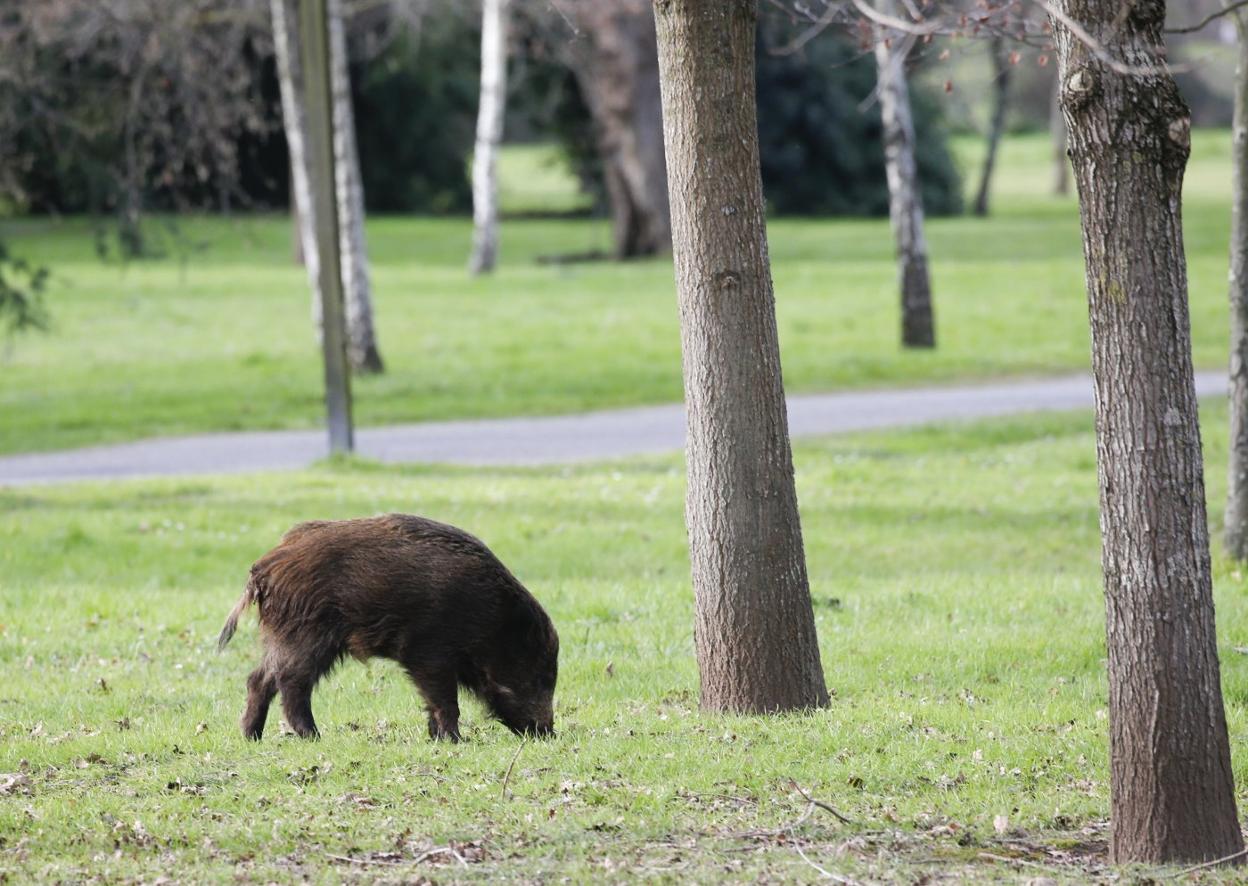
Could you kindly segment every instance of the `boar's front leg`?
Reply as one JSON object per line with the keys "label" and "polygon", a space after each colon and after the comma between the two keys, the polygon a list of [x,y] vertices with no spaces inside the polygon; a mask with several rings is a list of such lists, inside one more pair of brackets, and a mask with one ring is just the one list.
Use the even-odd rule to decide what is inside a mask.
{"label": "boar's front leg", "polygon": [[425,700],[428,713],[428,726],[430,737],[436,740],[446,739],[457,743],[461,738],[458,727],[457,681],[454,672],[428,671],[418,665],[406,664],[405,669]]}

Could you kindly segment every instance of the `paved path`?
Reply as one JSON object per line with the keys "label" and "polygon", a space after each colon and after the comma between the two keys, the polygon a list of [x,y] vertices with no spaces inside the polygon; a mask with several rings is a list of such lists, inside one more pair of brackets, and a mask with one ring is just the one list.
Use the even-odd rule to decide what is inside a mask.
{"label": "paved path", "polygon": [[[597,460],[678,450],[683,446],[684,426],[682,406],[664,405],[552,417],[438,422],[358,430],[357,449],[361,455],[387,462],[417,462],[480,465],[536,465]],[[0,485],[168,475],[218,474],[301,468],[326,455],[325,433],[319,430],[227,433],[150,439],[133,443],[0,458]],[[1087,375],[954,386],[789,396],[791,434],[799,437],[1035,412],[1091,408],[1091,382]],[[1222,371],[1197,373],[1197,392],[1202,397],[1224,395],[1227,379]]]}

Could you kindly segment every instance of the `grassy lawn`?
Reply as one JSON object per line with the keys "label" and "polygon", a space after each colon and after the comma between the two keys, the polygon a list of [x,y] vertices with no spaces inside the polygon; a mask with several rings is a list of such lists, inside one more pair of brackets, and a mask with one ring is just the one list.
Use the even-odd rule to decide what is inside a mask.
{"label": "grassy lawn", "polygon": [[[834,703],[815,715],[762,718],[711,717],[698,714],[678,457],[549,470],[386,469],[353,463],[289,475],[0,490],[0,773],[0,879],[123,882],[170,874],[183,881],[398,879],[627,879],[640,874],[665,882],[813,880],[818,876],[797,851],[825,868],[873,881],[920,882],[924,872],[983,879],[1040,875],[1035,862],[1074,882],[1101,876],[1107,811],[1107,724],[1093,442],[1088,414],[830,439],[797,447],[798,482],[824,666]],[[237,732],[245,676],[256,657],[252,616],[225,655],[214,653],[215,636],[252,562],[294,521],[389,511],[419,512],[480,533],[546,605],[563,635],[556,740],[523,745],[468,704],[461,746],[428,743],[415,694],[391,662],[348,663],[320,688],[314,703],[325,738],[309,744],[271,731],[257,746]],[[1215,561],[1224,682],[1241,808],[1248,800],[1248,659],[1234,651],[1248,636],[1245,578]],[[1210,495],[1215,515],[1224,490],[1226,415],[1216,407],[1206,414]],[[847,825],[807,805],[790,780],[853,820]]]}
{"label": "grassy lawn", "polygon": [[[190,220],[164,258],[117,264],[97,259],[89,222],[81,219],[0,221],[0,233],[17,254],[48,264],[55,274],[48,299],[55,330],[0,346],[0,452],[60,448],[160,434],[215,430],[312,426],[321,420],[319,365],[303,271],[291,264],[289,223],[278,216]],[[502,269],[490,279],[469,279],[464,269],[471,226],[466,219],[380,218],[369,222],[380,343],[390,371],[356,381],[357,419],[362,425],[453,417],[548,413],[678,400],[681,390],[674,288],[669,260],[553,266],[534,262],[538,255],[609,248],[609,230],[601,220],[513,220],[504,224]],[[887,220],[775,220],[769,225],[786,382],[790,390],[805,391],[1083,369],[1089,358],[1076,204],[1048,196],[1048,141],[1043,136],[1014,138],[1005,144],[993,218],[940,219],[929,224],[940,348],[932,354],[900,352],[895,285]],[[1230,136],[1197,132],[1186,207],[1196,362],[1205,368],[1225,362],[1225,295]],[[541,148],[510,151],[502,174],[508,209],[576,206],[567,178]],[[957,143],[971,170],[981,146],[974,140]]]}

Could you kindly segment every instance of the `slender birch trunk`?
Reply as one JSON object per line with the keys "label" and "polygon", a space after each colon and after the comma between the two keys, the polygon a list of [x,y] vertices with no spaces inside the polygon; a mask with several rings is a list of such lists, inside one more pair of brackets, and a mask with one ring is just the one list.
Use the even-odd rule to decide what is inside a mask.
{"label": "slender birch trunk", "polygon": [[349,72],[349,65],[342,0],[327,0],[331,55],[331,80],[333,108],[336,198],[339,220],[339,233],[348,338],[348,357],[354,371],[368,373],[379,373],[385,370],[377,345],[374,325],[370,271],[364,229],[364,197],[356,139]]}
{"label": "slender birch trunk", "polygon": [[[1200,435],[1192,365],[1186,266],[1181,218],[1182,183],[1190,149],[1190,114],[1165,63],[1164,2],[1135,3],[1124,16],[1121,0],[1061,0],[1052,21],[1060,62],[1062,99],[1080,205],[1091,328],[1107,639],[1110,729],[1111,857],[1115,863],[1204,862],[1240,852],[1244,846],[1238,821],[1217,651]],[[1069,21],[1101,45],[1095,52]]]}
{"label": "slender birch trunk", "polygon": [[[878,72],[878,91],[882,118],[886,171],[890,201],[890,217],[895,241],[901,299],[902,343],[904,347],[929,348],[936,346],[931,288],[924,231],[924,215],[914,152],[915,138],[905,67],[909,44],[907,36],[882,29],[877,35],[874,49]],[[895,0],[880,0],[879,7],[886,14],[893,15],[897,13]]]}
{"label": "slender birch trunk", "polygon": [[[356,372],[381,372],[384,366],[377,348],[373,322],[368,261],[363,231],[364,211],[346,57],[345,37],[340,0],[329,0],[329,10],[335,142],[335,184],[348,336],[348,360]],[[290,158],[292,197],[305,269],[313,291],[312,312],[318,335],[321,331],[319,270],[306,141],[306,116],[301,87],[302,70],[295,0],[270,0],[284,127]]]}
{"label": "slender birch trunk", "polygon": [[498,201],[497,156],[503,132],[506,100],[507,62],[507,39],[509,0],[483,0],[482,24],[480,92],[476,137],[473,159],[473,191],[474,237],[469,263],[470,273],[477,274],[492,271],[496,265],[498,246]]}
{"label": "slender birch trunk", "polygon": [[1241,10],[1234,13],[1238,34],[1238,56],[1235,85],[1232,130],[1232,219],[1230,241],[1229,291],[1231,330],[1229,380],[1230,432],[1228,497],[1225,514],[1225,544],[1228,555],[1238,560],[1248,559],[1248,13]]}
{"label": "slender birch trunk", "polygon": [[988,132],[987,148],[979,185],[973,208],[974,214],[978,216],[988,216],[991,183],[998,151],[1005,127],[1012,70],[1009,57],[1009,50],[1004,38],[998,35],[990,39],[989,52],[992,60],[994,76],[993,83],[993,109]]}
{"label": "slender birch trunk", "polygon": [[758,148],[754,67],[757,0],[655,0],[662,109],[670,195],[673,248],[681,327],[687,421],[687,519],[695,603],[695,636],[703,710],[758,713],[818,707],[828,703],[810,599],[793,473],[766,236]]}

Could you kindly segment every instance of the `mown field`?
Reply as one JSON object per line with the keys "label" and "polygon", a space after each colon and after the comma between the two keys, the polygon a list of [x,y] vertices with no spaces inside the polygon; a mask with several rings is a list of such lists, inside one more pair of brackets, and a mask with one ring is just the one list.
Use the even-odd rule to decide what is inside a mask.
{"label": "mown field", "polygon": [[[181,221],[161,257],[122,264],[97,258],[91,222],[80,219],[0,220],[0,234],[18,255],[49,265],[54,277],[47,298],[54,329],[6,343],[0,356],[0,452],[61,448],[154,435],[215,430],[313,426],[322,419],[320,371],[304,274],[291,260],[289,221],[283,217],[246,217]],[[471,280],[464,271],[471,227],[467,219],[376,218],[368,222],[380,342],[388,373],[356,381],[357,418],[364,425],[454,417],[549,413],[678,400],[681,392],[674,288],[670,260],[562,265],[538,264],[537,257],[608,249],[610,233],[602,220],[511,220],[503,224],[503,265],[494,277]],[[1083,369],[1089,360],[1081,256],[1074,200],[1049,197],[1048,140],[1039,136],[1014,138],[1005,144],[993,218],[936,219],[929,226],[940,347],[933,353],[903,353],[898,346],[897,296],[888,221],[775,219],[770,224],[785,379],[791,391],[936,382],[943,380]],[[1197,132],[1185,203],[1197,365],[1216,368],[1225,362],[1229,136],[1221,132]],[[510,149],[502,173],[505,206],[513,213],[578,205],[569,181],[543,148]],[[970,172],[981,146],[974,140],[957,142]],[[151,226],[152,241],[162,242],[160,221]]]}
{"label": "mown field", "polygon": [[[1108,803],[1106,697],[1093,444],[1089,416],[1080,414],[841,438],[797,446],[798,483],[824,667],[834,698],[829,709],[804,716],[741,718],[698,714],[679,457],[547,470],[396,469],[348,463],[287,475],[0,490],[0,773],[0,881],[150,882],[162,874],[181,882],[391,880],[653,880],[659,882],[815,880],[818,866],[868,882],[955,881],[1049,875],[1074,883],[1102,877]],[[468,527],[485,538],[548,607],[563,637],[555,740],[523,744],[468,703],[463,745],[429,743],[418,700],[396,665],[348,663],[321,687],[314,702],[324,737],[314,744],[278,734],[276,709],[262,744],[245,743],[236,726],[257,644],[251,615],[225,654],[215,653],[215,636],[253,561],[294,521],[392,511],[418,512]],[[1248,660],[1238,651],[1248,634],[1244,576],[1219,559],[1215,565],[1223,673],[1241,805],[1248,802]],[[1205,409],[1214,520],[1223,491],[1225,415]],[[809,806],[793,783],[852,821]]]}

